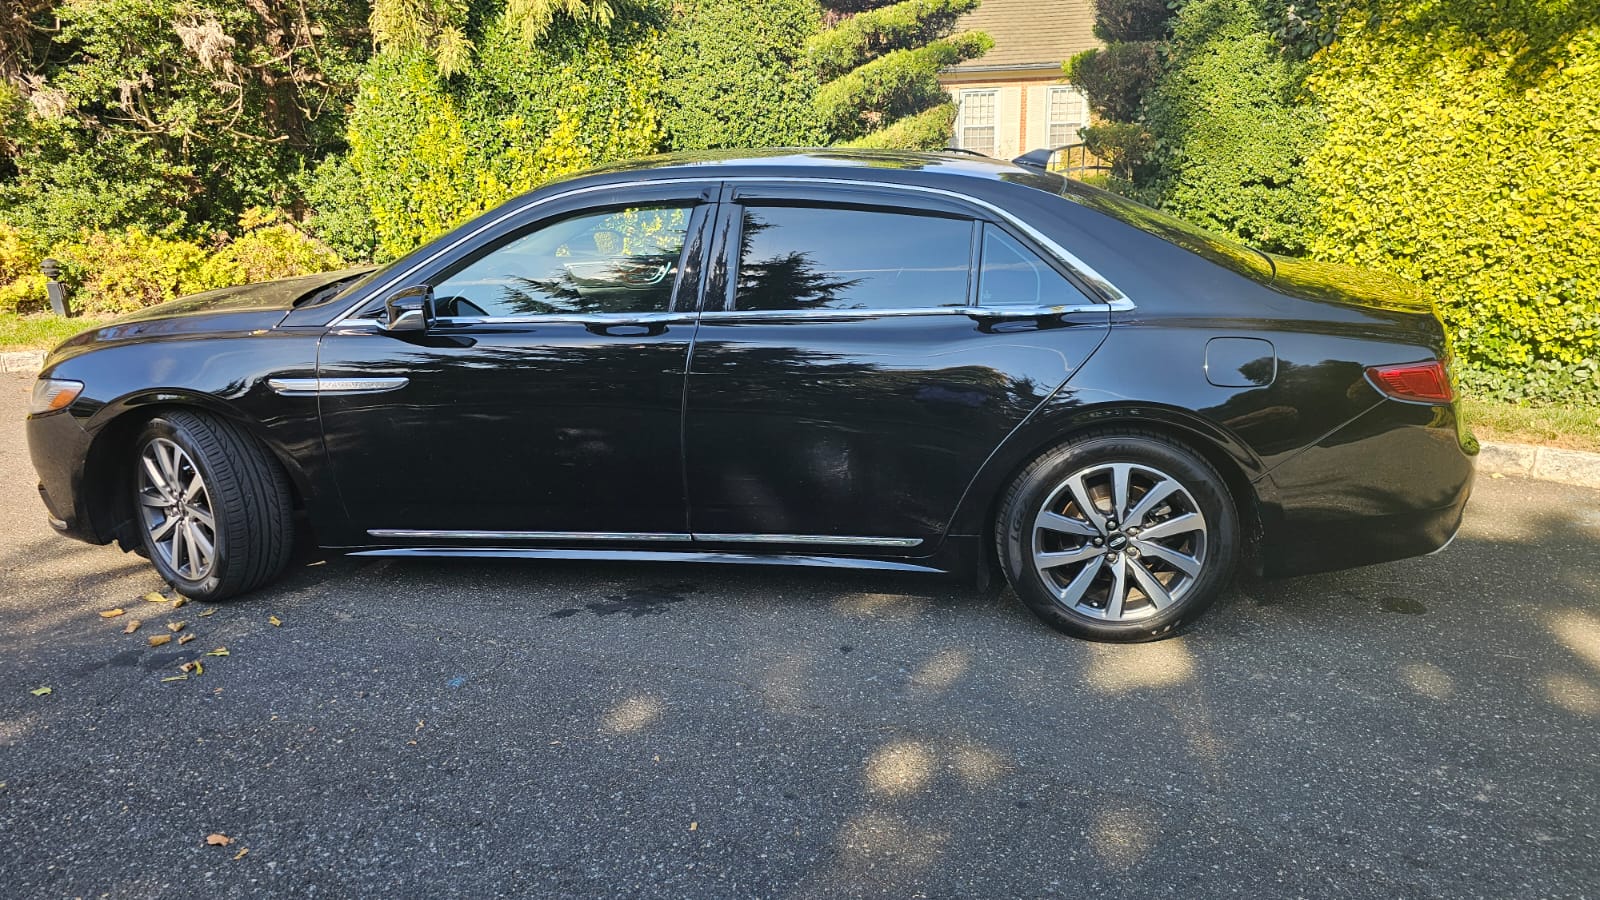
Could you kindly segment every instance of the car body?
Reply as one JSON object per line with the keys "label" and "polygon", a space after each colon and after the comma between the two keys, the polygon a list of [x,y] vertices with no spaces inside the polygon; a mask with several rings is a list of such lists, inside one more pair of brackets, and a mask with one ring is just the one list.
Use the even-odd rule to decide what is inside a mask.
{"label": "car body", "polygon": [[[224,422],[264,449],[319,546],[354,554],[715,561],[835,566],[981,575],[994,569],[996,516],[1008,487],[1041,453],[1081,436],[1122,431],[1170,445],[1221,477],[1243,560],[1268,577],[1302,574],[1434,552],[1455,534],[1470,490],[1476,446],[1462,427],[1448,382],[1446,336],[1430,304],[1394,281],[1355,269],[1271,257],[1204,234],[1162,214],[1056,175],[967,156],[820,150],[671,157],[591,172],[506,203],[381,269],[340,272],[211,292],[144,310],[69,339],[47,358],[40,384],[81,384],[68,404],[30,416],[27,433],[44,503],[57,530],[84,541],[142,548],[131,443],[151,417],[176,408]],[[1408,366],[1422,366],[1434,389],[1407,392]]]}

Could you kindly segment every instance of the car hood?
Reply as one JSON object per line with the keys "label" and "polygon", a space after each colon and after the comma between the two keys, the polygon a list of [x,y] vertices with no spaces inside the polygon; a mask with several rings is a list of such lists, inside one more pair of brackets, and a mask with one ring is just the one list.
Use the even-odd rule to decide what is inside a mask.
{"label": "car hood", "polygon": [[105,324],[77,335],[58,347],[55,355],[67,355],[80,348],[95,344],[183,335],[246,332],[273,328],[284,318],[297,301],[322,288],[356,277],[370,269],[363,267],[281,279],[209,291],[177,299],[118,317]]}

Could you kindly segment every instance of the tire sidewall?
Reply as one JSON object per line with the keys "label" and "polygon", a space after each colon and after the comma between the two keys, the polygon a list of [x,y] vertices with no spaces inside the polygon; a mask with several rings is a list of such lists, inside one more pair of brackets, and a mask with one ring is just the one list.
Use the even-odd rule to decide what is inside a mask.
{"label": "tire sidewall", "polygon": [[[1076,440],[1045,453],[1022,473],[1002,513],[998,537],[1000,556],[1007,576],[1022,601],[1044,621],[1063,632],[1102,641],[1148,641],[1174,635],[1207,608],[1231,581],[1238,554],[1240,528],[1235,505],[1225,483],[1210,464],[1193,454],[1164,441],[1137,435],[1099,435]],[[1033,565],[1034,519],[1051,492],[1070,474],[1090,466],[1121,462],[1149,465],[1179,480],[1200,507],[1207,521],[1207,558],[1199,578],[1183,599],[1152,617],[1126,623],[1109,623],[1063,608]]]}
{"label": "tire sidewall", "polygon": [[198,580],[184,579],[164,560],[160,552],[153,546],[149,532],[137,507],[139,501],[138,474],[136,469],[132,485],[136,524],[146,555],[159,574],[180,593],[194,598],[204,598],[220,594],[229,569],[231,539],[226,511],[220,508],[218,487],[221,474],[187,430],[165,418],[157,417],[149,421],[143,428],[135,445],[134,466],[141,466],[143,455],[152,441],[162,437],[180,446],[188,456],[203,480],[212,504],[212,513],[216,523],[214,542],[214,563],[206,578]]}

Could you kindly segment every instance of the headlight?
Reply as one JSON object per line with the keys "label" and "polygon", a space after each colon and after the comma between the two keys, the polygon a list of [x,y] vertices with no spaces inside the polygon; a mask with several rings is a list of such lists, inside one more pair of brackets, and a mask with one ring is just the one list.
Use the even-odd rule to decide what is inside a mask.
{"label": "headlight", "polygon": [[41,378],[35,383],[29,413],[35,415],[55,411],[65,408],[79,396],[84,388],[83,382],[63,379]]}

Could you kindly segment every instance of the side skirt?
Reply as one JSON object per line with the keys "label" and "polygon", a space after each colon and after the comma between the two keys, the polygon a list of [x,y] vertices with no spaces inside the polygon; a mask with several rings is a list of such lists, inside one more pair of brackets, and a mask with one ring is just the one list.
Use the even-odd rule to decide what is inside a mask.
{"label": "side skirt", "polygon": [[794,554],[746,554],[718,551],[614,550],[552,548],[490,547],[459,548],[455,547],[421,547],[417,548],[385,548],[348,552],[349,556],[368,557],[549,559],[648,562],[674,562],[789,566],[888,571],[931,574],[950,574],[949,569],[928,565],[855,557],[840,557]]}

